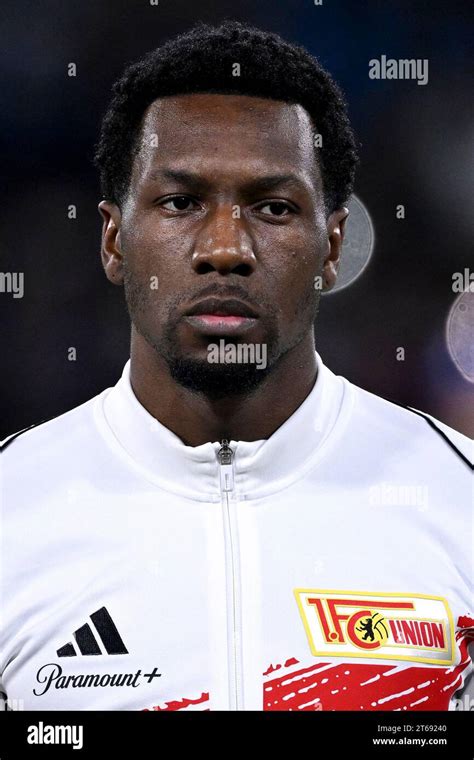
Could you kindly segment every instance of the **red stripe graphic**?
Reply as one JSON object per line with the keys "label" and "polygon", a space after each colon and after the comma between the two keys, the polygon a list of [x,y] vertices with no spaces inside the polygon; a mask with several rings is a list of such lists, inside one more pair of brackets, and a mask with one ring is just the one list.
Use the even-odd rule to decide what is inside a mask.
{"label": "red stripe graphic", "polygon": [[470,616],[460,616],[458,619],[458,624],[457,624],[460,629],[463,629],[464,634],[474,638],[474,618]]}
{"label": "red stripe graphic", "polygon": [[[205,693],[203,692],[200,697],[195,699],[185,698],[168,702],[165,702],[165,706],[156,705],[151,708],[146,708],[142,711],[170,711],[183,710],[192,705],[204,704],[209,701],[209,693]],[[209,710],[209,707],[204,707],[202,711]]]}
{"label": "red stripe graphic", "polygon": [[[339,711],[416,710],[447,711],[451,697],[463,685],[463,671],[471,664],[467,650],[468,638],[460,631],[456,637],[461,657],[459,665],[449,667],[427,666],[399,666],[359,663],[353,660],[336,664],[317,660],[311,667],[304,667],[294,658],[286,661],[284,665],[272,665],[266,670],[263,688],[264,711],[320,710]],[[286,671],[275,676],[275,671]]]}
{"label": "red stripe graphic", "polygon": [[[471,663],[467,645],[474,637],[474,617],[459,616],[455,638],[460,656],[460,663],[452,667],[370,664],[350,661],[337,663],[318,661],[307,667],[303,666],[298,659],[291,657],[282,664],[270,664],[263,674],[263,711],[318,710],[342,711],[377,710],[443,711],[448,710],[451,697],[463,684],[465,672]],[[201,704],[203,712],[209,710],[209,692],[202,692],[199,698],[183,698],[165,702],[142,711],[166,711],[185,710]]]}

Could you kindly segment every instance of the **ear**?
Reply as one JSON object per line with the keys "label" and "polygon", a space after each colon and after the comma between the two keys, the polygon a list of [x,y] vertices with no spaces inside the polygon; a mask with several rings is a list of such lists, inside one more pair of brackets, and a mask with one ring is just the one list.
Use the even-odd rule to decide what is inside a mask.
{"label": "ear", "polygon": [[323,280],[324,282],[323,291],[330,290],[335,284],[339,267],[344,237],[346,220],[349,214],[349,210],[344,206],[332,212],[329,217],[327,223],[328,251],[324,261],[323,270]]}
{"label": "ear", "polygon": [[101,246],[101,258],[105,273],[110,282],[117,285],[122,285],[124,277],[123,270],[123,256],[121,250],[120,232],[121,214],[119,207],[115,204],[109,201],[103,200],[98,205],[98,209],[103,219]]}

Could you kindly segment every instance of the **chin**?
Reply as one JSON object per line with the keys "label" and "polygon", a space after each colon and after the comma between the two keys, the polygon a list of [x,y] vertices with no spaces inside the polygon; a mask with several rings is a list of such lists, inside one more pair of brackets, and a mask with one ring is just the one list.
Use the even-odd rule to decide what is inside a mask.
{"label": "chin", "polygon": [[260,370],[255,364],[213,364],[208,362],[207,358],[200,359],[185,356],[169,360],[168,364],[171,376],[175,382],[188,389],[215,399],[249,394],[256,390],[269,374],[269,367]]}

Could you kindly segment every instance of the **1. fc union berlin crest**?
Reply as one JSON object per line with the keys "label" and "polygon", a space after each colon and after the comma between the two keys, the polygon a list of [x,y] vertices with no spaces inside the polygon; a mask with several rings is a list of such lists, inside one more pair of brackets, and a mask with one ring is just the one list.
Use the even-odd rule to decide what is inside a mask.
{"label": "1. fc union berlin crest", "polygon": [[455,651],[453,618],[447,602],[444,598],[414,594],[384,593],[312,589],[295,589],[295,595],[313,655],[394,659],[446,665],[452,665]]}

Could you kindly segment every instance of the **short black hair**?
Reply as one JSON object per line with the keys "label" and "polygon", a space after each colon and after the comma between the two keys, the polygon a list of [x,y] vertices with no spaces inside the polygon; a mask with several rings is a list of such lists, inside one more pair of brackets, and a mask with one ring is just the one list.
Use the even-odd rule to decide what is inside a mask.
{"label": "short black hair", "polygon": [[[346,102],[340,89],[331,76],[305,48],[289,43],[275,33],[267,32],[237,21],[228,20],[217,27],[200,22],[188,31],[168,41],[126,68],[112,88],[113,95],[102,121],[99,140],[95,148],[94,164],[99,168],[102,197],[120,206],[127,196],[134,159],[139,149],[139,138],[143,115],[150,104],[159,97],[196,93],[239,94],[284,101],[302,105],[310,115],[314,131],[322,136],[322,148],[316,147],[322,176],[326,214],[343,205],[352,194],[356,164],[358,160],[355,138],[348,118]],[[240,63],[240,76],[233,76],[233,65]]]}

